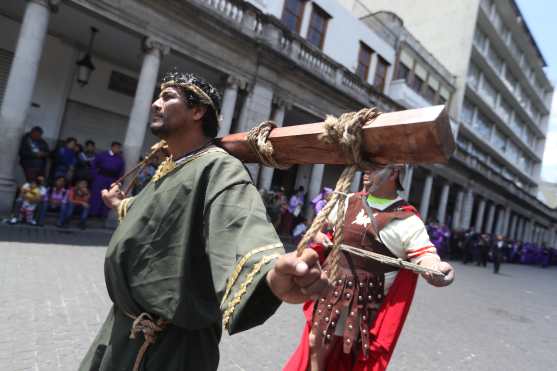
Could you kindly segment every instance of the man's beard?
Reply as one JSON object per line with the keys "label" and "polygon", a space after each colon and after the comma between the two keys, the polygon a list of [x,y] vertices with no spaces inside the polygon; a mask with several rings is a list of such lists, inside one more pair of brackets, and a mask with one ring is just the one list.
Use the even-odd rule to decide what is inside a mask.
{"label": "man's beard", "polygon": [[153,126],[151,123],[149,126],[151,133],[160,139],[164,139],[168,136],[170,131],[168,127],[163,123],[160,125]]}

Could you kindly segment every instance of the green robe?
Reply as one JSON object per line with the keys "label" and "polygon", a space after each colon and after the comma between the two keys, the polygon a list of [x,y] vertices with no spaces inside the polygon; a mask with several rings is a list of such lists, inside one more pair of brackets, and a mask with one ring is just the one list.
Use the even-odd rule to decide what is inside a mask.
{"label": "green robe", "polygon": [[133,339],[129,338],[133,320],[129,315],[136,317],[143,312],[170,322],[168,327],[158,335],[154,344],[150,344],[142,361],[141,370],[217,370],[219,357],[218,346],[222,331],[222,321],[231,334],[261,324],[276,311],[281,302],[269,290],[265,277],[277,256],[284,253],[283,247],[273,227],[268,221],[263,203],[247,172],[241,162],[217,147],[210,147],[200,153],[193,155],[159,180],[150,182],[143,191],[128,203],[127,213],[114,233],[109,245],[105,260],[105,276],[108,292],[114,304],[104,324],[80,366],[80,370],[131,370],[144,339],[143,333]]}

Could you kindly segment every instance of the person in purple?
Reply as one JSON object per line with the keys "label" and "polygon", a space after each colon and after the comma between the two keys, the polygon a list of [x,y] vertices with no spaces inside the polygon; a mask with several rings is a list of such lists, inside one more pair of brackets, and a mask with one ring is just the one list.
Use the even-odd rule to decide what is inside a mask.
{"label": "person in purple", "polygon": [[64,141],[64,145],[56,151],[55,158],[54,179],[61,177],[64,177],[68,181],[72,180],[71,179],[75,164],[77,159],[75,150],[77,145],[77,141],[74,137],[69,137]]}
{"label": "person in purple", "polygon": [[91,188],[90,211],[90,215],[104,217],[108,214],[108,209],[104,204],[101,197],[101,193],[103,189],[107,189],[124,173],[125,165],[121,152],[122,148],[121,143],[117,142],[112,142],[110,150],[101,153],[96,156],[93,162],[92,167],[93,182]]}
{"label": "person in purple", "polygon": [[332,189],[328,187],[324,187],[322,191],[315,197],[311,200],[315,215],[317,215],[320,211],[320,210],[324,208],[327,203],[329,199],[329,197],[333,191]]}

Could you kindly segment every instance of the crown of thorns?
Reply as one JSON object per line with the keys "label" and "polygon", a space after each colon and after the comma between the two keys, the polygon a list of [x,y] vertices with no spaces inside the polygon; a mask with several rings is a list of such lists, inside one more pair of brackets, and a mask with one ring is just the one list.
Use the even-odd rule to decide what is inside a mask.
{"label": "crown of thorns", "polygon": [[176,72],[171,72],[165,75],[160,86],[161,91],[169,87],[178,87],[195,95],[199,99],[199,103],[212,107],[217,122],[219,122],[219,110],[213,99],[212,100],[211,95],[218,97],[218,93],[214,87],[201,79],[191,74],[187,74]]}

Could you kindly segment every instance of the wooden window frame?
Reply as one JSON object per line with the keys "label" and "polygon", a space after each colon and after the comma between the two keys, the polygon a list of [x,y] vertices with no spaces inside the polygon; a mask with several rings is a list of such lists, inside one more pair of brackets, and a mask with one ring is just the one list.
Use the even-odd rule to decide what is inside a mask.
{"label": "wooden window frame", "polygon": [[[298,0],[300,8],[298,14],[296,14],[296,21],[295,30],[290,30],[292,31],[299,34],[300,33],[303,20],[305,12],[306,4],[308,0]],[[282,23],[285,24],[288,29],[290,29],[285,21],[285,16],[287,13],[291,14],[287,6],[289,0],[285,0],[284,3],[281,18]]]}
{"label": "wooden window frame", "polygon": [[[327,33],[329,21],[332,17],[324,10],[319,6],[313,2],[312,7],[312,11],[309,22],[306,38],[311,44],[317,47],[322,50],[323,48]],[[324,27],[320,35],[319,45],[315,45],[310,41],[309,37],[312,30],[312,24],[314,19],[317,15],[321,16],[324,20]]]}
{"label": "wooden window frame", "polygon": [[[373,84],[380,92],[384,91],[387,79],[387,76],[390,64],[389,65],[388,61],[379,55],[377,55],[377,62],[376,67],[374,73],[374,79]],[[377,82],[378,71],[378,67],[383,63],[385,67],[384,75],[383,73],[382,80],[380,87]]]}
{"label": "wooden window frame", "polygon": [[[369,77],[369,71],[371,66],[371,62],[373,54],[373,49],[366,44],[364,42],[360,41],[360,48],[358,54],[358,64],[356,69],[356,73],[362,80],[367,81]],[[369,55],[369,57],[366,65],[362,60],[363,52],[367,52]],[[364,68],[364,72],[360,75],[360,68]]]}

